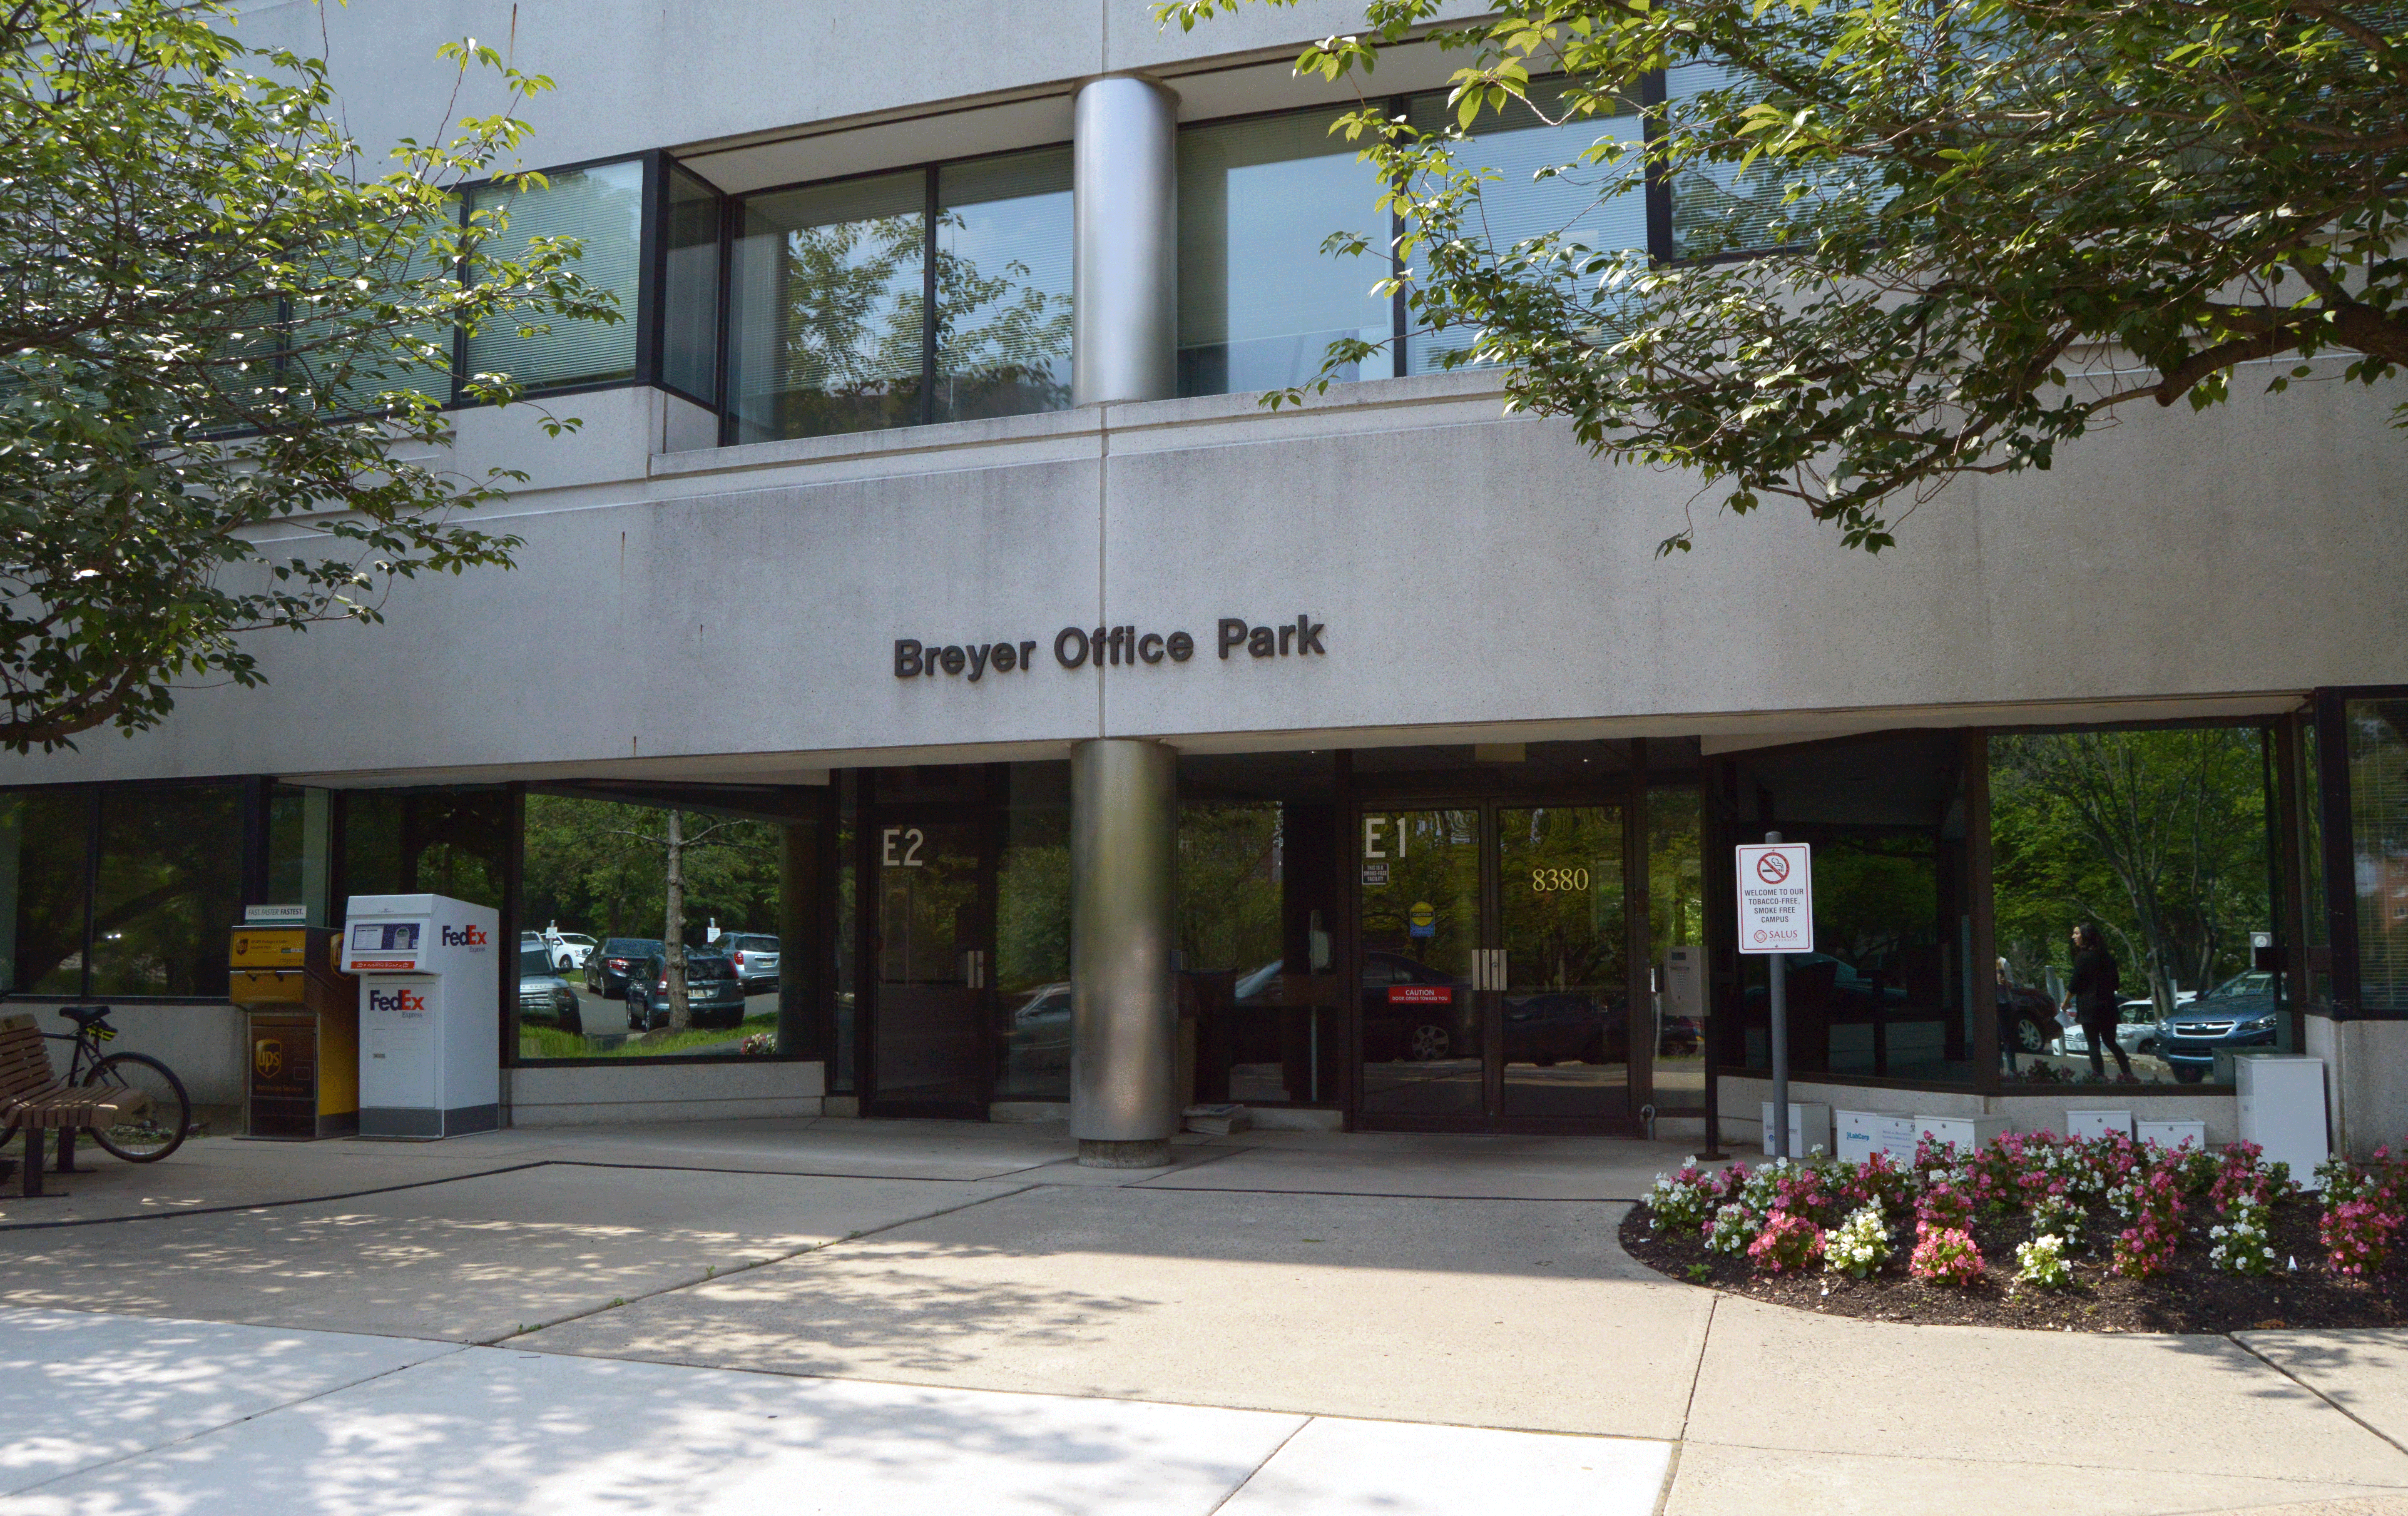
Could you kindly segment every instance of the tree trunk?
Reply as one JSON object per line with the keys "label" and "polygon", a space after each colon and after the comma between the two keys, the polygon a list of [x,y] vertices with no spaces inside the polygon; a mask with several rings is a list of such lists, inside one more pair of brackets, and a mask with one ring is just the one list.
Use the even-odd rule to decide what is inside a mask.
{"label": "tree trunk", "polygon": [[684,919],[683,842],[681,811],[674,808],[666,810],[666,860],[664,944],[669,1007],[669,1030],[674,1033],[689,1030],[691,1023],[687,985],[687,966],[683,941]]}

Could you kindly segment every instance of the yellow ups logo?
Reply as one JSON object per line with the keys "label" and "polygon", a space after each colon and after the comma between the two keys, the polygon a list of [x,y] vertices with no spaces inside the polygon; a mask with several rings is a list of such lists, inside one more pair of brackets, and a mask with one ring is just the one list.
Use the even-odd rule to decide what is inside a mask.
{"label": "yellow ups logo", "polygon": [[280,1042],[266,1037],[256,1041],[254,1047],[254,1065],[257,1075],[264,1080],[273,1080],[281,1073],[283,1059]]}

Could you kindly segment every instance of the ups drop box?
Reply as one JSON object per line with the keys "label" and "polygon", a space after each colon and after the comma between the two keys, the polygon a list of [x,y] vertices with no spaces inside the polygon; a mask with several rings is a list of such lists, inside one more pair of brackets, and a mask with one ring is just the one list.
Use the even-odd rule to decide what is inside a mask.
{"label": "ups drop box", "polygon": [[246,1137],[298,1140],[350,1135],[358,1129],[358,1000],[355,983],[337,966],[334,931],[299,924],[245,924],[233,928],[230,940],[230,998],[247,1012]]}

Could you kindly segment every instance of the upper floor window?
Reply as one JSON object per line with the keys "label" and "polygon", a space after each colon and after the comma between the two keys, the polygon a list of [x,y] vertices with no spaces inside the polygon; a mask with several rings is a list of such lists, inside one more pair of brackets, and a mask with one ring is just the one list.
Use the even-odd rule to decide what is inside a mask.
{"label": "upper floor window", "polygon": [[1340,230],[1368,234],[1372,250],[1384,250],[1390,232],[1375,205],[1382,190],[1374,169],[1357,158],[1358,147],[1328,130],[1340,112],[1324,109],[1203,124],[1182,131],[1178,147],[1180,259],[1179,372],[1181,393],[1197,395],[1285,387],[1314,378],[1332,341],[1352,337],[1382,342],[1393,336],[1393,302],[1369,292],[1391,269],[1387,256],[1333,257],[1322,252],[1323,240]]}
{"label": "upper floor window", "polygon": [[728,302],[729,441],[747,442],[1064,408],[1068,403],[1070,348],[1070,160],[1068,149],[1048,150],[747,195],[736,212]]}
{"label": "upper floor window", "polygon": [[[1357,157],[1361,145],[1329,130],[1342,112],[1323,108],[1188,127],[1180,139],[1180,378],[1182,394],[1238,393],[1305,383],[1318,376],[1331,342],[1351,337],[1385,345],[1382,353],[1336,376],[1347,379],[1435,371],[1441,353],[1469,345],[1471,332],[1412,330],[1405,301],[1371,293],[1396,267],[1386,250],[1403,224],[1375,207],[1382,191],[1376,170]],[[1540,170],[1572,164],[1603,135],[1637,141],[1642,127],[1636,105],[1613,117],[1586,116],[1554,125],[1560,99],[1543,83],[1533,93],[1540,109],[1517,103],[1475,122],[1473,139],[1455,151],[1458,164],[1498,176],[1484,187],[1477,232],[1498,252],[1547,231],[1600,250],[1649,246],[1646,196],[1610,193],[1623,170],[1592,164],[1541,179]],[[1454,120],[1443,91],[1389,101],[1419,129],[1434,131]],[[1353,256],[1324,251],[1326,240],[1340,232],[1365,236],[1366,251]]]}
{"label": "upper floor window", "polygon": [[574,269],[588,284],[615,293],[623,319],[619,322],[491,322],[467,337],[466,356],[468,373],[506,373],[527,390],[637,379],[641,330],[642,255],[648,164],[640,159],[549,173],[541,183],[484,185],[470,192],[468,215],[506,213],[508,231],[496,239],[496,250],[516,257],[537,237],[577,237],[583,249]]}

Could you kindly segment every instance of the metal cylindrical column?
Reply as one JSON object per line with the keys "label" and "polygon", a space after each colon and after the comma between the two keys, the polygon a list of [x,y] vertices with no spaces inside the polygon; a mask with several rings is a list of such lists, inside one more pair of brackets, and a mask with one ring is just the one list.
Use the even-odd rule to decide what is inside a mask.
{"label": "metal cylindrical column", "polygon": [[1177,1010],[1172,974],[1176,775],[1173,751],[1153,741],[1105,738],[1078,743],[1071,752],[1071,1126],[1081,1163],[1094,1166],[1163,1166],[1170,1163],[1168,1138],[1178,1129],[1182,1104],[1174,1087],[1177,1060]]}
{"label": "metal cylindrical column", "polygon": [[1177,394],[1177,268],[1176,95],[1157,84],[1138,78],[1115,77],[1091,81],[1076,96],[1074,120],[1073,405],[1172,398]]}

